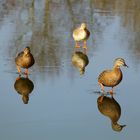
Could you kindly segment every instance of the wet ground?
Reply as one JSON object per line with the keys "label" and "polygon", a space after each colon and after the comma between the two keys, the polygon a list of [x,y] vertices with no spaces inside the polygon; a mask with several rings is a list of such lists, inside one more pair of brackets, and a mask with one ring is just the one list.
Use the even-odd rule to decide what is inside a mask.
{"label": "wet ground", "polygon": [[[0,139],[6,140],[10,139],[17,140],[27,139],[34,140],[42,139],[40,140],[72,140],[99,139],[130,140],[139,138],[139,131],[140,127],[139,116],[140,118],[139,101],[140,96],[139,92],[140,50],[140,4],[139,0],[127,0],[121,1],[117,0],[113,1],[105,0],[66,0],[51,0],[53,1],[45,0],[26,1],[20,0],[8,0],[4,1],[0,0],[0,65],[1,63],[0,76],[1,91],[0,98]],[[100,72],[113,66],[114,59],[118,57],[124,58],[129,68],[122,67],[123,75],[123,80],[115,89],[114,98],[121,110],[120,118],[117,123],[127,126],[120,132],[114,131],[111,126],[111,120],[100,112],[98,108],[97,101],[100,95],[97,91],[101,91],[97,81]],[[78,70],[72,65],[71,60],[72,56],[75,51],[74,47],[75,45],[72,35],[73,29],[79,25],[82,21],[86,22],[91,33],[90,37],[87,42],[87,54],[89,61],[85,71],[84,75],[80,75]],[[14,59],[18,52],[22,51],[29,44],[36,61],[35,65],[29,70],[30,72],[28,79],[22,75],[25,86],[31,93],[24,98],[17,92],[21,92],[16,87],[16,79],[18,75],[15,65]],[[110,89],[106,87],[106,92]]]}

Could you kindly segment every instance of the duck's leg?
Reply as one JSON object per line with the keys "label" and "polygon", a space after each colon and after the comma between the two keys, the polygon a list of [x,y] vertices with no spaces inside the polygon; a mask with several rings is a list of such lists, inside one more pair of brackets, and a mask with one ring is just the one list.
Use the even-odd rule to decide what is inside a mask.
{"label": "duck's leg", "polygon": [[83,49],[83,53],[86,54],[87,54],[87,49]]}
{"label": "duck's leg", "polygon": [[103,101],[104,95],[101,95],[99,99],[99,103],[102,103]]}
{"label": "duck's leg", "polygon": [[84,40],[84,43],[83,48],[86,49],[87,49],[86,40]]}
{"label": "duck's leg", "polygon": [[76,42],[76,46],[74,47],[79,48],[81,47],[79,45],[78,42]]}
{"label": "duck's leg", "polygon": [[112,97],[114,92],[113,88],[114,90],[113,86],[112,88],[109,92],[111,95]]}
{"label": "duck's leg", "polygon": [[99,86],[100,85],[102,92],[104,92],[104,87],[102,83],[98,82]]}
{"label": "duck's leg", "polygon": [[21,72],[21,68],[20,70],[19,66],[16,65],[16,67],[18,71],[19,75]]}
{"label": "duck's leg", "polygon": [[19,75],[16,79],[16,81],[20,79],[21,75],[19,73]]}
{"label": "duck's leg", "polygon": [[24,73],[27,77],[29,73],[28,69],[27,68]]}

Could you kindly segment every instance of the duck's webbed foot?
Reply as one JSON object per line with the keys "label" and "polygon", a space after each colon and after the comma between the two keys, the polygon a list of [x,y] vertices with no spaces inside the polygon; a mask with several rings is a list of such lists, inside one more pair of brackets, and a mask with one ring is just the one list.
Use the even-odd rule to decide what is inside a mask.
{"label": "duck's webbed foot", "polygon": [[109,92],[111,95],[112,97],[114,93],[113,88],[112,86],[112,88]]}

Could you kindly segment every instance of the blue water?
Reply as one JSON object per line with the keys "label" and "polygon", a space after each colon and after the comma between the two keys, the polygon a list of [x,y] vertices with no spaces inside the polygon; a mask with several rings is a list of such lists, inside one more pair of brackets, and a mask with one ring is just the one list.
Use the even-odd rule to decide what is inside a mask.
{"label": "blue water", "polygon": [[[139,132],[140,126],[139,122],[140,112],[138,108],[140,95],[138,85],[140,77],[139,73],[140,67],[140,51],[139,46],[140,42],[138,37],[140,33],[140,15],[139,13],[140,3],[136,1],[125,1],[121,4],[119,0],[115,2],[105,2],[102,0],[97,1],[83,0],[80,1],[62,0],[57,1],[53,0],[50,2],[46,0],[35,0],[34,7],[31,6],[31,1],[23,1],[7,0],[7,2],[1,1],[0,30],[0,65],[1,63],[0,76],[1,91],[0,98],[0,139],[7,140],[20,140],[24,139],[37,140],[39,139],[44,140],[72,140],[99,139],[130,140],[139,138]],[[97,98],[100,96],[94,92],[100,90],[97,80],[100,72],[105,69],[110,69],[113,65],[114,59],[118,57],[124,58],[129,68],[122,67],[123,75],[123,80],[115,89],[115,93],[114,97],[121,107],[121,115],[118,123],[128,125],[120,132],[112,131],[110,119],[102,115],[97,108]],[[34,88],[30,95],[28,104],[24,104],[22,100],[22,96],[18,94],[14,87],[15,81],[18,76],[14,60],[17,53],[23,50],[26,45],[30,45],[31,49],[36,61],[35,65],[30,70],[29,78],[34,84]],[[91,35],[87,42],[87,55],[89,59],[89,63],[87,67],[84,75],[80,75],[78,70],[74,68],[71,62],[71,57],[75,50],[74,48],[75,44],[72,35],[72,30],[79,25],[82,21],[86,22],[91,33]],[[106,87],[106,92],[110,89]]]}

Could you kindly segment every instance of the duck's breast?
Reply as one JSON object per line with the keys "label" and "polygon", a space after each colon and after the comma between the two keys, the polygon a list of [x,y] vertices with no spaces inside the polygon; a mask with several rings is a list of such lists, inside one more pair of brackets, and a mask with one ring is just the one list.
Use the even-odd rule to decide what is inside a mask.
{"label": "duck's breast", "polygon": [[33,54],[28,54],[25,58],[24,60],[23,58],[23,66],[24,68],[28,68],[32,66],[33,65],[35,61],[32,55]]}
{"label": "duck's breast", "polygon": [[24,55],[20,56],[22,55],[18,56],[17,57],[15,60],[17,65],[23,67],[24,68],[28,68],[32,66],[35,62],[34,58],[32,54],[26,54],[28,55]]}

